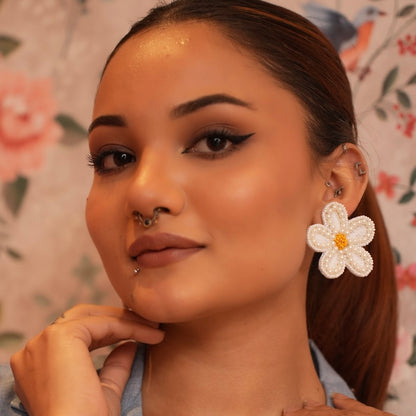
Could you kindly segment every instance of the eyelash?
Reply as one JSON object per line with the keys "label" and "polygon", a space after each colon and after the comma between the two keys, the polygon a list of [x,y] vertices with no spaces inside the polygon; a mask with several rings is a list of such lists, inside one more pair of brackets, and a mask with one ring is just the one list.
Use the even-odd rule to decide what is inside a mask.
{"label": "eyelash", "polygon": [[[249,138],[255,133],[243,135],[236,135],[232,133],[226,129],[217,129],[213,130],[199,134],[197,138],[193,140],[192,144],[185,149],[181,154],[193,153],[200,157],[207,159],[216,159],[221,158],[226,156],[230,153],[234,151],[239,150],[240,146]],[[226,140],[232,144],[227,149],[218,151],[213,150],[204,152],[199,151],[195,149],[196,145],[201,142],[211,140],[215,139]]]}
{"label": "eyelash", "polygon": [[[229,154],[239,149],[244,142],[254,134],[254,133],[243,135],[236,135],[225,129],[217,129],[199,134],[197,138],[193,140],[192,144],[183,150],[181,154],[194,154],[198,157],[211,160],[225,157]],[[129,164],[135,162],[136,158],[131,151],[118,148],[108,148],[95,153],[88,154],[88,165],[94,168],[95,172],[100,175],[115,173],[123,169]],[[206,142],[217,139],[231,143],[226,149],[202,151],[198,151],[196,148],[197,145],[205,140]],[[104,166],[106,160],[109,156],[113,157],[112,163],[116,165],[116,167],[107,168]],[[114,159],[119,156],[118,162]],[[125,160],[120,161],[124,156]]]}
{"label": "eyelash", "polygon": [[[94,168],[95,172],[100,175],[114,173],[119,171],[125,168],[127,164],[133,163],[136,159],[134,155],[129,151],[123,149],[115,148],[108,148],[100,151],[96,153],[92,153],[87,156],[88,160],[88,165]],[[105,168],[104,163],[107,157],[113,156],[113,163],[118,166],[111,168]],[[117,163],[114,159],[116,156],[120,157],[127,157],[127,160],[119,165]]]}

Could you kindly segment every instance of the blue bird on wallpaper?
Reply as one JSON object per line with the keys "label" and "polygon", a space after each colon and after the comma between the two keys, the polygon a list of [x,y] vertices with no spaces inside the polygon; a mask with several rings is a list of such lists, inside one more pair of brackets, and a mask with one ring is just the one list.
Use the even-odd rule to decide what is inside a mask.
{"label": "blue bird on wallpaper", "polygon": [[313,2],[309,2],[303,6],[306,17],[314,23],[329,39],[339,53],[347,71],[354,71],[362,54],[367,50],[373,31],[374,25],[379,16],[387,14],[374,6],[367,6],[361,9],[353,21],[349,21],[343,14],[335,10],[325,7]]}

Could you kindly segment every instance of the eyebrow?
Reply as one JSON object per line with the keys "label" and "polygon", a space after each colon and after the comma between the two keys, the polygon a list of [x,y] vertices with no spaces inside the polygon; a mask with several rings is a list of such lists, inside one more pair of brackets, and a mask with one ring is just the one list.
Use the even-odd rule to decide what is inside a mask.
{"label": "eyebrow", "polygon": [[107,126],[124,127],[128,126],[125,120],[122,116],[116,115],[102,115],[104,116],[100,116],[93,120],[88,129],[88,133],[92,133],[90,132],[95,128],[99,126]]}
{"label": "eyebrow", "polygon": [[[173,108],[170,113],[171,118],[179,118],[197,111],[207,106],[224,103],[231,104],[254,110],[253,105],[235,97],[225,94],[212,94],[214,95],[209,95],[198,98],[179,105]],[[121,115],[102,115],[93,120],[88,129],[88,134],[97,127],[103,126],[127,127],[127,122]]]}
{"label": "eyebrow", "polygon": [[179,118],[199,110],[205,107],[212,105],[226,103],[235,105],[251,109],[255,109],[251,104],[244,101],[235,97],[225,94],[214,94],[212,95],[203,96],[197,99],[181,104],[177,106],[169,113],[172,118]]}

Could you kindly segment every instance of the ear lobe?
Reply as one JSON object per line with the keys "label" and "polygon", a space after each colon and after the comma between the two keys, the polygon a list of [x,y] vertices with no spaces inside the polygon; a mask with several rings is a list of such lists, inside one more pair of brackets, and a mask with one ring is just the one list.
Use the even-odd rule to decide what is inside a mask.
{"label": "ear lobe", "polygon": [[326,204],[333,201],[337,201],[343,204],[346,208],[349,216],[354,212],[360,201],[364,193],[368,183],[368,166],[362,153],[356,145],[350,143],[346,143],[338,148],[321,163],[323,167],[322,172],[326,180],[326,188],[323,194],[323,201]]}

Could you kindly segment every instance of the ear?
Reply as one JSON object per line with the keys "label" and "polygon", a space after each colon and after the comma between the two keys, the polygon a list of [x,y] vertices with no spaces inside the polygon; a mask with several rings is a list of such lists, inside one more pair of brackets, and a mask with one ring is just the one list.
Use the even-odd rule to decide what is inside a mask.
{"label": "ear", "polygon": [[349,216],[353,213],[358,205],[363,195],[368,183],[368,167],[365,159],[362,153],[358,147],[351,143],[347,143],[340,146],[330,155],[324,158],[320,165],[321,173],[326,181],[326,185],[325,189],[322,193],[322,201],[323,205],[336,201],[342,203],[346,208]]}

